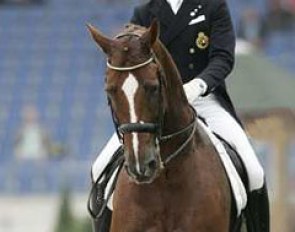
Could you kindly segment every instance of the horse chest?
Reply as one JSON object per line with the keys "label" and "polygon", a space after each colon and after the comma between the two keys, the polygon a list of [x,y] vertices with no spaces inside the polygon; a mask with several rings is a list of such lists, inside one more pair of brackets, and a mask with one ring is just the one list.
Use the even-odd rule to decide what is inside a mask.
{"label": "horse chest", "polygon": [[[189,210],[187,211],[178,207],[172,207],[164,209],[160,207],[155,206],[151,203],[149,208],[146,204],[144,208],[136,206],[131,205],[129,209],[137,209],[135,210],[126,211],[121,213],[115,212],[117,218],[114,218],[116,222],[114,223],[112,232],[191,232],[194,225],[192,222],[195,217],[196,212],[193,212],[193,210]],[[120,222],[124,221],[124,223],[117,224],[120,220]]]}
{"label": "horse chest", "polygon": [[121,226],[112,229],[111,232],[191,232],[191,229],[187,228],[187,226],[185,227],[175,227],[170,224],[171,225],[167,225],[167,223],[163,224],[161,220],[157,220],[156,218],[151,222],[148,221],[148,220],[144,222],[132,222],[132,223],[128,225],[128,222],[124,223],[124,225],[121,224]]}

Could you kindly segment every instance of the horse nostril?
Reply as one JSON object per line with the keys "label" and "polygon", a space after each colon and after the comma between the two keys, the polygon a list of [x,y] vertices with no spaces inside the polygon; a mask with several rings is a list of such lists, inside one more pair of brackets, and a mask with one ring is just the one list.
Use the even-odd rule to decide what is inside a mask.
{"label": "horse nostril", "polygon": [[151,170],[155,170],[157,168],[157,164],[156,160],[151,160],[148,164],[149,169]]}

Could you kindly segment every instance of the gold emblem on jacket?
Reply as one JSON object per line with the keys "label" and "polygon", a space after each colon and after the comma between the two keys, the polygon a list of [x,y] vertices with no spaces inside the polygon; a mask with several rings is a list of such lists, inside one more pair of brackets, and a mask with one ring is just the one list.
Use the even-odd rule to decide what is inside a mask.
{"label": "gold emblem on jacket", "polygon": [[209,44],[209,37],[204,34],[206,33],[202,32],[200,32],[199,31],[198,36],[196,40],[196,44],[199,49],[203,49],[202,50],[207,48]]}

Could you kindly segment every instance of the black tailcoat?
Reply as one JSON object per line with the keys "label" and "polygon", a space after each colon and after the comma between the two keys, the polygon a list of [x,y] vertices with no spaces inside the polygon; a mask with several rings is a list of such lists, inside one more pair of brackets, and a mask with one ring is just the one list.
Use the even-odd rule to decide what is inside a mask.
{"label": "black tailcoat", "polygon": [[237,117],[232,103],[226,90],[225,79],[233,68],[234,62],[235,36],[228,8],[225,0],[183,0],[183,4],[175,16],[166,0],[150,0],[150,1],[135,8],[131,21],[132,23],[143,26],[148,27],[156,17],[160,24],[160,39],[171,54],[180,72],[184,84],[194,78],[201,78],[207,83],[208,89],[205,95],[212,93],[216,96],[221,105],[233,116],[239,121]]}

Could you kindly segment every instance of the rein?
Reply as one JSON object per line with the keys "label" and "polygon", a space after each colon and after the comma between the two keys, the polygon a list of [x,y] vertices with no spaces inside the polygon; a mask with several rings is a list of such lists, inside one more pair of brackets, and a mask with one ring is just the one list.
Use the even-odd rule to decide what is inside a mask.
{"label": "rein", "polygon": [[164,136],[160,138],[160,142],[162,141],[166,141],[175,137],[188,131],[188,130],[192,130],[190,134],[183,144],[175,151],[167,156],[164,161],[162,161],[163,168],[164,167],[166,167],[169,162],[174,158],[180,154],[183,149],[187,146],[192,139],[196,131],[197,125],[197,121],[195,116],[194,115],[193,120],[187,127],[176,132],[172,134]]}

